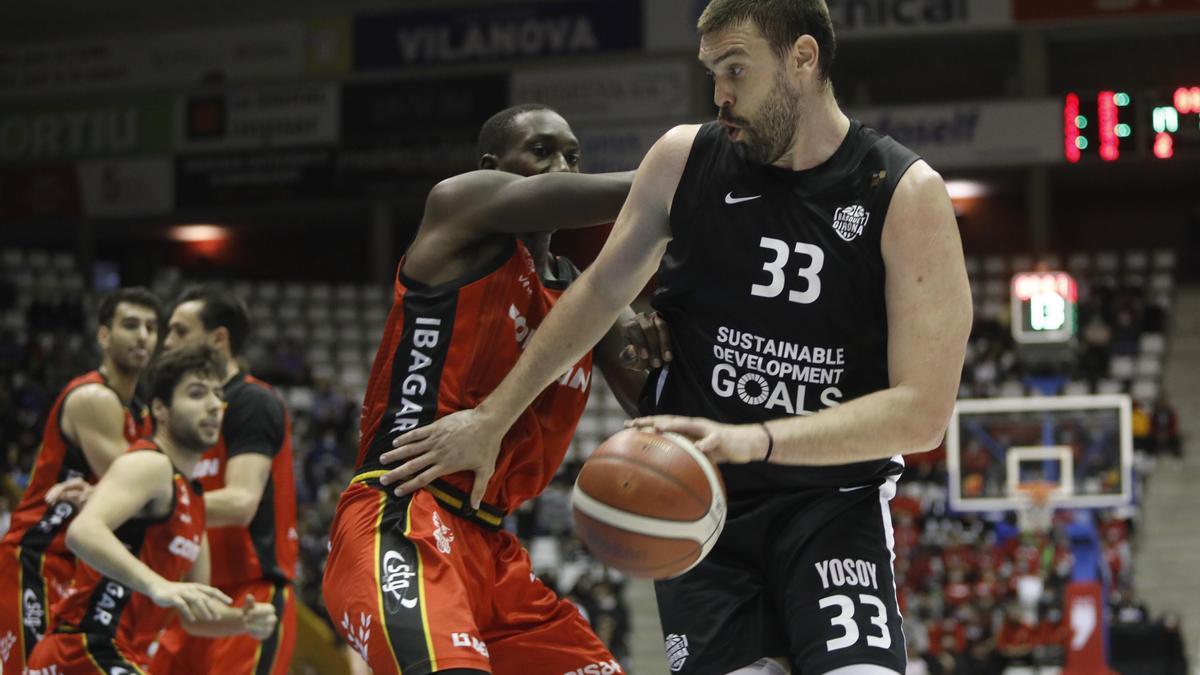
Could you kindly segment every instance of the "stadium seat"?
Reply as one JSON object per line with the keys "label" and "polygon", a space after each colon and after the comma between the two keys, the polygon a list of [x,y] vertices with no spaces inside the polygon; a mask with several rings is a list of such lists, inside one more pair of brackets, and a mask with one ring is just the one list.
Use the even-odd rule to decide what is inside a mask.
{"label": "stadium seat", "polygon": [[1124,261],[1124,269],[1127,271],[1136,271],[1141,272],[1147,269],[1149,262],[1149,257],[1145,251],[1139,250],[1133,250],[1125,252]]}
{"label": "stadium seat", "polygon": [[1128,380],[1134,376],[1135,362],[1134,357],[1120,355],[1111,357],[1109,368],[1109,374],[1113,379]]}
{"label": "stadium seat", "polygon": [[1159,249],[1154,252],[1153,257],[1153,267],[1157,270],[1170,271],[1175,269],[1177,261],[1177,255],[1174,250],[1166,249]]}
{"label": "stadium seat", "polygon": [[1111,251],[1104,251],[1096,254],[1095,258],[1097,271],[1103,273],[1114,273],[1119,269],[1120,263],[1119,255],[1115,252]]}
{"label": "stadium seat", "polygon": [[1068,256],[1067,263],[1067,270],[1076,274],[1081,274],[1089,272],[1092,268],[1090,256],[1086,253],[1074,253]]}
{"label": "stadium seat", "polygon": [[1159,333],[1145,333],[1140,336],[1139,341],[1139,353],[1147,355],[1162,355],[1165,351],[1165,338],[1163,334]]}
{"label": "stadium seat", "polygon": [[989,276],[1004,276],[1008,270],[1007,262],[1003,256],[993,255],[985,257],[983,265],[985,274]]}

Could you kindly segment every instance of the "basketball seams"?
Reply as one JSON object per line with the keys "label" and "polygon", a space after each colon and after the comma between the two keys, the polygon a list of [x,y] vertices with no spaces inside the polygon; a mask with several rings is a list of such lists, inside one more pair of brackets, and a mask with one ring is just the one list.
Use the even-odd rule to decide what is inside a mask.
{"label": "basketball seams", "polygon": [[669,520],[633,514],[601,502],[584,491],[577,484],[573,490],[572,499],[575,507],[594,519],[614,527],[638,534],[674,539],[687,539],[702,545],[709,535],[709,528],[705,525],[709,519],[708,513],[693,521]]}
{"label": "basketball seams", "polygon": [[697,564],[711,551],[723,530],[726,520],[725,516],[727,506],[723,482],[711,461],[687,438],[674,432],[663,432],[663,436],[671,440],[691,455],[701,468],[709,482],[710,490],[712,496],[709,511],[704,518],[714,518],[717,522],[717,526],[709,538],[702,543],[701,554],[689,569]]}
{"label": "basketball seams", "polygon": [[[643,469],[679,488],[682,493],[695,500],[698,506],[706,512],[699,519],[703,518],[711,508],[712,498],[705,500],[695,493],[690,486],[664,470],[663,467],[631,457],[623,455],[604,455],[594,459],[591,463],[598,464],[615,463],[613,464],[627,463]],[[672,522],[693,522],[698,519],[679,519]]]}

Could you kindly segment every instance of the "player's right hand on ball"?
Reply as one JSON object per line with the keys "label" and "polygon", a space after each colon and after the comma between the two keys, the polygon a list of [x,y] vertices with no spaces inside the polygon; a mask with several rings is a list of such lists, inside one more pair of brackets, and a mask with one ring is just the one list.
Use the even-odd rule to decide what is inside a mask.
{"label": "player's right hand on ball", "polygon": [[478,508],[483,499],[489,481],[494,473],[501,442],[508,425],[498,423],[477,408],[459,411],[438,419],[429,424],[404,433],[393,441],[393,450],[384,453],[379,457],[383,464],[403,463],[380,478],[381,485],[388,486],[399,483],[394,490],[396,496],[403,496],[424,487],[437,478],[463,471],[472,471],[475,475],[470,500],[473,508]]}
{"label": "player's right hand on ball", "polygon": [[185,582],[170,582],[165,580],[158,586],[150,589],[149,596],[155,604],[162,607],[175,608],[186,621],[192,623],[199,621],[214,621],[220,618],[219,605],[231,605],[231,599],[218,589],[204,584]]}
{"label": "player's right hand on ball", "polygon": [[657,312],[652,311],[639,314],[633,319],[622,324],[622,334],[627,344],[621,354],[621,364],[632,370],[644,371],[653,368],[658,368],[672,360],[670,332],[667,323]]}
{"label": "player's right hand on ball", "polygon": [[247,594],[242,610],[242,618],[246,633],[260,641],[267,639],[271,636],[277,623],[277,618],[274,607],[270,604],[256,603],[252,595]]}

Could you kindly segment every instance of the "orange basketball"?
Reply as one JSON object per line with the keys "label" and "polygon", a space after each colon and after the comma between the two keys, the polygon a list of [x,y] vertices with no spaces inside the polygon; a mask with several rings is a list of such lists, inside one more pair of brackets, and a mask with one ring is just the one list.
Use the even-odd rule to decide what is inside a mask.
{"label": "orange basketball", "polygon": [[677,434],[628,429],[614,435],[600,445],[584,465],[575,484],[572,501],[577,534],[595,558],[632,576],[659,579],[675,576],[693,567],[712,549],[725,523],[726,499],[723,481],[715,467],[689,440]]}

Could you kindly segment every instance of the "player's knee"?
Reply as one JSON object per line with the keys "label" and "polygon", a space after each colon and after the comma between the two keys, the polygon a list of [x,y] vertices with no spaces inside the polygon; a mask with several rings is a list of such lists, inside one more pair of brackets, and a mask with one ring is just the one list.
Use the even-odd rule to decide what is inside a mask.
{"label": "player's knee", "polygon": [[872,664],[856,664],[838,668],[825,673],[825,675],[903,675],[894,669]]}
{"label": "player's knee", "polygon": [[773,658],[762,658],[754,663],[731,672],[726,675],[790,675],[791,670],[783,659]]}

